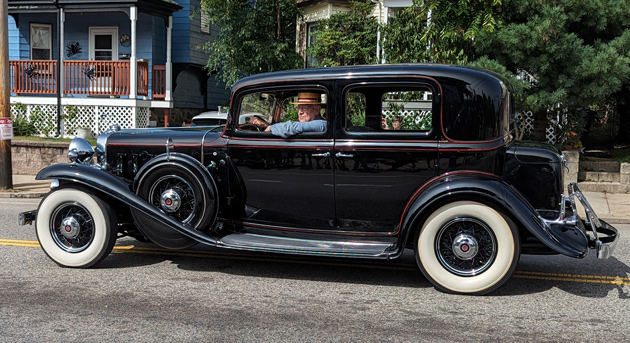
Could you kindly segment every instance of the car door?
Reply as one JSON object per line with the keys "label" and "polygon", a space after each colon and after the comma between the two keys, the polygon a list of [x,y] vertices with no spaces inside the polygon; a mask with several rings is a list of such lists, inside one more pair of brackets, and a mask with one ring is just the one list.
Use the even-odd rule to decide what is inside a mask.
{"label": "car door", "polygon": [[293,104],[299,92],[307,91],[321,94],[323,104],[322,115],[331,105],[329,91],[326,87],[319,85],[304,85],[299,87],[291,86],[258,87],[236,93],[232,105],[236,105],[230,125],[228,153],[233,164],[240,175],[246,193],[245,210],[235,218],[247,226],[274,229],[327,230],[335,229],[333,170],[330,163],[333,144],[331,136],[332,125],[324,132],[306,132],[287,138],[276,136],[269,132],[261,131],[251,124],[253,117],[261,118],[271,124],[290,120],[297,120],[297,112]]}
{"label": "car door", "polygon": [[335,123],[335,144],[334,148],[336,217],[339,230],[371,234],[395,234],[405,208],[413,195],[425,183],[436,176],[435,164],[438,155],[439,119],[435,114],[440,112],[434,97],[437,87],[432,82],[421,80],[396,80],[392,82],[362,80],[342,85],[344,114]]}

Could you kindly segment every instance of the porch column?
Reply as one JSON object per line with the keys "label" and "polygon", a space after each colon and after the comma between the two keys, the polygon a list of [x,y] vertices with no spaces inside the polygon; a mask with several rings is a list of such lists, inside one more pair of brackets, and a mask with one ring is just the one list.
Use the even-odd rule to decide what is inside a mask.
{"label": "porch column", "polygon": [[165,101],[172,101],[172,63],[171,59],[172,39],[172,27],[173,21],[172,16],[168,16],[167,29],[166,56],[165,75],[166,73],[165,96]]}
{"label": "porch column", "polygon": [[59,55],[58,59],[59,67],[59,74],[57,78],[58,82],[57,87],[60,89],[59,93],[62,97],[65,92],[65,85],[64,78],[65,80],[64,59],[64,52],[63,48],[65,47],[65,42],[64,38],[65,34],[65,13],[62,8],[59,8],[60,14],[60,19],[59,26],[60,24],[59,46]]}
{"label": "porch column", "polygon": [[136,36],[137,12],[137,7],[134,6],[130,7],[131,31],[131,46],[130,69],[130,90],[129,99],[137,99],[137,88],[138,80],[136,48],[137,42]]}

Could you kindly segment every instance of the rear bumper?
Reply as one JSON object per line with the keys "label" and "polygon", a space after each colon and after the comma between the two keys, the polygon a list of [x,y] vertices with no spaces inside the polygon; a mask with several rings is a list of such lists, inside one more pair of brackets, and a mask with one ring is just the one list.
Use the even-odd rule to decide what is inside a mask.
{"label": "rear bumper", "polygon": [[[619,239],[618,230],[598,217],[579,187],[577,183],[571,183],[568,187],[569,195],[566,200],[567,212],[570,216],[567,220],[583,227],[587,232],[589,239],[589,247],[596,250],[597,258],[602,259],[607,259],[612,255]],[[587,218],[582,219],[577,216],[576,199],[580,202],[584,209]]]}

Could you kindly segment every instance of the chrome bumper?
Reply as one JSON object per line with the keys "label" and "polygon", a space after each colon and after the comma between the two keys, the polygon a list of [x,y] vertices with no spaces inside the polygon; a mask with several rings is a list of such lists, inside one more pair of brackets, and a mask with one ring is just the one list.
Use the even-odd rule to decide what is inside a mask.
{"label": "chrome bumper", "polygon": [[[577,183],[570,183],[568,186],[569,195],[566,200],[568,206],[570,206],[571,216],[569,220],[577,223],[581,221],[587,231],[593,234],[589,236],[589,246],[597,251],[597,258],[606,259],[611,256],[617,244],[619,236],[618,230],[613,227],[604,221],[598,218],[587,199],[583,194]],[[577,216],[576,201],[576,197],[585,209],[586,217],[583,221]]]}

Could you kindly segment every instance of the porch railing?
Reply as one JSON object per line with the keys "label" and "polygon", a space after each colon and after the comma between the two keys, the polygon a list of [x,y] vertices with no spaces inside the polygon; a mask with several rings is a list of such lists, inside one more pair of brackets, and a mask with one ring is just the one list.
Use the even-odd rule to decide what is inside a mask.
{"label": "porch railing", "polygon": [[18,61],[10,61],[10,72],[11,92],[18,93],[43,94],[56,94],[57,78],[57,61],[39,60],[20,60]]}
{"label": "porch railing", "polygon": [[[130,94],[130,61],[64,61],[63,75],[64,81],[62,93],[67,94],[126,96]],[[10,81],[11,92],[19,95],[24,94],[56,94],[58,81],[57,72],[57,61],[51,60],[11,60],[10,65]],[[139,60],[137,69],[138,77],[137,95],[142,96],[149,96],[149,62]],[[154,66],[153,80],[152,84],[154,91],[158,87],[158,94],[164,93],[165,83],[165,78],[163,74],[158,75],[158,81],[156,81],[155,69],[159,71],[161,66]]]}
{"label": "porch railing", "polygon": [[154,65],[153,68],[152,91],[152,95],[154,99],[164,99],[166,95],[166,66],[162,65]]}

